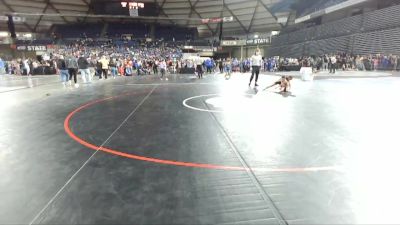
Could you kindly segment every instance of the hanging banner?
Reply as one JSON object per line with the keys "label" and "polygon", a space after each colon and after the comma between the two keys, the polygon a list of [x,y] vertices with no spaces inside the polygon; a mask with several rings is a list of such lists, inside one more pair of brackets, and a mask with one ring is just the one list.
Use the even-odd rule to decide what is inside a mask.
{"label": "hanging banner", "polygon": [[[12,17],[14,22],[18,23],[19,22],[25,22],[26,20],[26,18],[24,17],[14,16]],[[0,21],[8,21],[8,16],[0,16]]]}
{"label": "hanging banner", "polygon": [[206,19],[201,19],[201,21],[203,24],[214,23],[219,23],[223,21],[223,19],[221,18],[204,18]]}
{"label": "hanging banner", "polygon": [[270,39],[268,38],[260,38],[258,39],[250,39],[246,41],[246,44],[249,45],[255,45],[264,44],[268,44],[270,43]]}
{"label": "hanging banner", "polygon": [[246,45],[246,40],[224,40],[221,42],[221,46],[241,46]]}
{"label": "hanging banner", "polygon": [[223,22],[232,22],[233,20],[233,16],[229,16],[231,17],[223,17]]}
{"label": "hanging banner", "polygon": [[47,46],[43,45],[17,45],[16,48],[16,50],[21,51],[47,51]]}
{"label": "hanging banner", "polygon": [[221,46],[246,46],[246,45],[250,46],[257,45],[268,44],[270,43],[270,39],[268,38],[259,38],[257,39],[239,40],[225,40],[221,41]]}

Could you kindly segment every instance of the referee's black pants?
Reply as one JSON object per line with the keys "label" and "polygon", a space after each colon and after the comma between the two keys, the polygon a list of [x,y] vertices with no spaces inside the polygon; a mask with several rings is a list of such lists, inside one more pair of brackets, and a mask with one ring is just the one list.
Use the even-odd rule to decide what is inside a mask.
{"label": "referee's black pants", "polygon": [[255,83],[257,84],[260,71],[261,66],[252,66],[252,74],[250,80],[250,85],[253,80],[255,74]]}

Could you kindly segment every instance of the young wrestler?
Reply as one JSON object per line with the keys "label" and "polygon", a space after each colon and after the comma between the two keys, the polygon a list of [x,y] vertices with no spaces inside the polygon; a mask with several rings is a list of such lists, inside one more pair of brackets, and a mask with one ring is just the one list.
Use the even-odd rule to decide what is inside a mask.
{"label": "young wrestler", "polygon": [[286,79],[285,80],[284,78],[280,85],[281,89],[282,92],[286,92],[291,89],[291,85],[290,81],[294,78],[292,76],[286,77]]}
{"label": "young wrestler", "polygon": [[281,89],[281,91],[286,92],[287,92],[287,90],[291,88],[291,86],[290,81],[294,78],[291,76],[285,77],[287,76],[282,76],[280,80],[279,80],[273,84],[265,88],[264,90],[268,89],[277,85],[279,85]]}

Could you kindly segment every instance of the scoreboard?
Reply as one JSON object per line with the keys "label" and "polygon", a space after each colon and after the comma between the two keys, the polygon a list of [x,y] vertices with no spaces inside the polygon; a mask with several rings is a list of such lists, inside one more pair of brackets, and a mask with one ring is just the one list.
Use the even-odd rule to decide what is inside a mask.
{"label": "scoreboard", "polygon": [[94,11],[95,14],[102,15],[113,15],[140,16],[144,16],[157,17],[160,11],[157,4],[154,2],[146,2],[144,3],[139,0],[92,0],[90,3],[91,7]]}
{"label": "scoreboard", "polygon": [[139,9],[143,9],[144,7],[144,3],[136,2],[128,2],[124,1],[120,3],[123,8],[128,8],[129,10],[129,15],[133,17],[138,17],[139,15]]}

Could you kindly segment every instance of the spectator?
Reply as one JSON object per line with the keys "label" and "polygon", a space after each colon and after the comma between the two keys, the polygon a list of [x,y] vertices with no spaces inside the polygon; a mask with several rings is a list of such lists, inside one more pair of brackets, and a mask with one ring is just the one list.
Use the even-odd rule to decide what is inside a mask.
{"label": "spectator", "polygon": [[397,69],[398,61],[397,56],[392,56],[391,61],[392,66],[393,64],[393,71],[396,71]]}
{"label": "spectator", "polygon": [[102,79],[102,74],[106,80],[108,78],[108,74],[109,64],[110,63],[108,59],[104,56],[102,56],[100,61],[99,61],[101,65],[101,69],[100,80]]}
{"label": "spectator", "polygon": [[161,78],[163,78],[166,72],[167,65],[165,61],[163,59],[159,64],[161,74]]}
{"label": "spectator", "polygon": [[114,58],[111,58],[110,63],[109,61],[109,65],[111,72],[111,74],[113,78],[114,80],[118,74],[117,66],[116,62]]}
{"label": "spectator", "polygon": [[78,60],[78,67],[82,76],[83,82],[85,83],[89,83],[91,82],[91,78],[89,66],[89,63],[87,59],[84,55],[81,55]]}
{"label": "spectator", "polygon": [[7,73],[6,72],[6,68],[5,70],[6,66],[5,63],[0,57],[0,75]]}
{"label": "spectator", "polygon": [[57,63],[58,68],[62,83],[65,88],[67,83],[67,82],[69,79],[69,74],[67,66],[63,56],[60,56],[60,57]]}
{"label": "spectator", "polygon": [[29,60],[24,58],[22,62],[23,68],[23,74],[26,75],[30,75],[30,71]]}
{"label": "spectator", "polygon": [[331,58],[330,56],[330,73],[331,73],[335,74],[336,72],[336,65],[337,61],[336,56],[332,56]]}
{"label": "spectator", "polygon": [[325,54],[323,57],[323,70],[326,71],[328,70],[328,65],[329,61],[327,56]]}
{"label": "spectator", "polygon": [[77,81],[77,79],[78,63],[76,58],[73,54],[69,54],[68,58],[66,60],[66,65],[68,69],[69,75],[69,84],[72,85],[72,76],[74,79],[74,83],[76,88],[80,86],[79,85]]}

